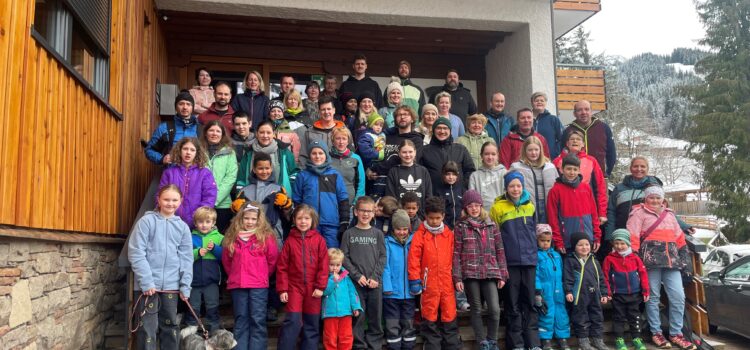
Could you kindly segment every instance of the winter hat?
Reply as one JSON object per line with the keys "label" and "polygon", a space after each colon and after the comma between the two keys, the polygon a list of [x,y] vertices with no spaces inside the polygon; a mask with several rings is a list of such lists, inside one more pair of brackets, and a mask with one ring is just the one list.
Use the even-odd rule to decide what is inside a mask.
{"label": "winter hat", "polygon": [[644,191],[644,198],[648,197],[652,195],[657,195],[661,198],[665,198],[665,192],[661,186],[655,185],[654,185],[647,187]]}
{"label": "winter hat", "polygon": [[552,229],[550,225],[546,224],[537,224],[536,227],[536,231],[537,237],[541,236],[543,234],[547,234],[547,233],[551,234],[552,233]]}
{"label": "winter hat", "polygon": [[449,119],[443,117],[439,117],[434,123],[432,127],[432,130],[433,134],[434,134],[436,127],[440,125],[444,125],[448,127],[448,129],[452,129],[452,127],[451,123]]}
{"label": "winter hat", "polygon": [[627,229],[624,229],[620,228],[613,231],[611,237],[612,241],[619,240],[625,242],[630,248],[631,244],[630,233]]}
{"label": "winter hat", "polygon": [[570,165],[574,166],[579,167],[581,163],[580,160],[575,154],[569,153],[563,158],[562,162],[562,166],[563,168]]}
{"label": "winter hat", "polygon": [[403,98],[404,92],[403,87],[400,83],[400,79],[396,76],[392,76],[391,78],[391,82],[387,85],[386,90],[386,96],[389,97],[392,90],[396,89],[400,91]]}
{"label": "winter hat", "polygon": [[175,107],[177,107],[177,104],[181,101],[187,101],[191,103],[194,107],[195,104],[193,96],[187,91],[180,91],[182,92],[178,93],[175,99]]}
{"label": "winter hat", "polygon": [[356,99],[352,93],[350,92],[343,92],[339,95],[339,99],[342,104],[346,104],[349,100],[354,99]]}
{"label": "winter hat", "polygon": [[575,248],[575,247],[580,240],[587,240],[591,245],[591,241],[588,235],[584,232],[576,232],[571,235],[570,240],[571,247]]}
{"label": "winter hat", "polygon": [[475,190],[469,190],[464,193],[463,198],[463,202],[464,208],[468,207],[471,204],[483,204],[483,201],[480,193]]}
{"label": "winter hat", "polygon": [[368,90],[364,91],[359,95],[357,99],[358,103],[360,103],[365,99],[369,99],[374,103],[376,100],[374,94]]}
{"label": "winter hat", "polygon": [[328,153],[328,148],[327,144],[324,141],[320,140],[322,141],[315,141],[311,142],[308,146],[308,156],[310,155],[313,149],[318,148],[322,149],[326,155],[327,157]]}
{"label": "winter hat", "polygon": [[283,111],[285,110],[285,106],[283,102],[280,100],[273,100],[270,102],[270,106],[269,111],[275,109],[273,108],[277,108]]}
{"label": "winter hat", "polygon": [[508,188],[511,181],[518,179],[523,187],[524,183],[524,178],[522,174],[518,171],[513,171],[506,173],[504,176],[504,184],[506,192]]}
{"label": "winter hat", "polygon": [[384,118],[377,113],[373,113],[368,117],[367,122],[367,126],[371,128],[375,125],[376,122],[381,121],[384,123]]}
{"label": "winter hat", "polygon": [[438,111],[438,108],[433,104],[427,103],[429,104],[425,104],[422,108],[422,114],[423,114],[427,111],[432,111],[436,113],[437,115]]}
{"label": "winter hat", "polygon": [[391,224],[394,229],[403,228],[410,228],[410,219],[406,211],[402,209],[398,209],[392,214],[391,219]]}

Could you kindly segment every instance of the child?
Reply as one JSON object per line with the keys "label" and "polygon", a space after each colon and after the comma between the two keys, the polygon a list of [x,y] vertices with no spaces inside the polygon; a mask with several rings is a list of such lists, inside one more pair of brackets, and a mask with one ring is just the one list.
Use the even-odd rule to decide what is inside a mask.
{"label": "child", "polygon": [[415,309],[415,300],[406,287],[408,285],[407,264],[412,238],[410,226],[410,220],[406,211],[399,209],[392,216],[393,233],[386,236],[386,263],[383,275],[383,312],[385,320],[385,331],[388,350],[410,350],[414,348],[416,340],[416,330],[413,325]]}
{"label": "child", "polygon": [[329,263],[329,274],[327,286],[323,294],[322,307],[322,315],[324,326],[323,346],[326,350],[333,349],[351,349],[353,344],[352,323],[352,316],[357,317],[362,309],[358,295],[347,270],[341,268],[344,258],[344,254],[340,249],[334,248],[328,249]]}
{"label": "child", "polygon": [[567,302],[572,303],[571,310],[572,327],[577,338],[580,350],[608,350],[602,339],[603,329],[603,320],[602,305],[607,302],[607,289],[605,283],[606,277],[602,273],[599,263],[591,252],[591,241],[589,235],[583,232],[576,232],[571,235],[570,241],[571,251],[564,260],[564,287]]}
{"label": "child", "polygon": [[286,315],[280,331],[278,349],[283,350],[290,350],[297,349],[298,338],[302,333],[302,338],[299,349],[306,350],[318,350],[321,304],[321,298],[327,285],[328,276],[327,272],[329,263],[325,239],[314,229],[318,224],[318,215],[312,207],[306,204],[299,204],[293,212],[292,216],[295,226],[291,230],[289,236],[284,243],[277,267],[277,281],[276,288],[282,302],[286,303]]}
{"label": "child", "polygon": [[229,228],[226,233],[222,263],[228,275],[227,288],[231,293],[233,309],[235,320],[234,335],[237,342],[237,349],[262,348],[267,348],[267,330],[266,326],[269,280],[274,271],[279,254],[274,232],[266,220],[259,202],[246,202],[232,220]]}
{"label": "child", "polygon": [[[452,272],[454,241],[453,232],[444,225],[445,202],[441,197],[430,197],[425,202],[426,217],[419,229],[414,234],[408,257],[408,274],[410,293],[414,295],[422,294],[420,309],[423,321],[421,335],[424,341],[423,349],[442,349],[441,344],[445,345],[447,349],[457,349],[461,347],[456,316],[456,303],[452,278]],[[441,325],[437,325],[439,313]]]}
{"label": "child", "polygon": [[504,176],[505,194],[497,198],[490,212],[490,218],[499,225],[505,250],[507,267],[509,273],[508,284],[504,294],[504,304],[506,308],[507,322],[506,339],[507,347],[512,349],[540,347],[537,326],[538,315],[533,306],[535,295],[535,268],[537,264],[537,247],[535,243],[536,233],[534,215],[534,207],[531,202],[529,193],[523,187],[524,179],[520,172],[509,172]]}
{"label": "child", "polygon": [[552,248],[552,228],[547,224],[537,224],[536,228],[538,249],[537,253],[538,261],[536,268],[536,287],[535,308],[546,308],[545,312],[540,312],[539,325],[540,338],[544,350],[549,350],[553,349],[552,341],[553,337],[558,339],[561,350],[570,350],[567,340],[570,336],[570,324],[565,304],[565,297],[562,286],[563,282],[563,261],[561,255]]}
{"label": "child", "polygon": [[177,210],[177,214],[182,220],[193,228],[193,212],[198,208],[203,206],[214,207],[217,195],[217,186],[210,170],[207,166],[208,156],[198,140],[191,137],[187,137],[180,140],[171,151],[173,162],[162,174],[160,181],[159,189],[171,184],[177,185],[183,195],[182,203]]}
{"label": "child", "polygon": [[442,183],[437,185],[436,192],[446,201],[446,213],[444,221],[450,229],[454,229],[455,225],[461,217],[463,191],[463,187],[459,181],[459,168],[457,163],[453,161],[447,161],[442,168]]}
{"label": "child", "polygon": [[319,226],[317,228],[323,236],[329,248],[339,248],[339,236],[348,228],[350,206],[348,195],[343,177],[334,169],[330,165],[328,157],[328,147],[324,141],[314,141],[308,145],[308,158],[305,170],[299,173],[294,184],[293,193],[293,200],[296,205],[306,204],[312,207],[317,213],[321,213]]}
{"label": "child", "polygon": [[[193,273],[192,290],[190,298],[190,303],[193,309],[199,314],[201,307],[201,296],[205,302],[205,306],[208,330],[212,331],[220,328],[219,305],[219,285],[221,281],[221,275],[220,266],[222,258],[222,244],[224,236],[216,229],[217,212],[211,207],[200,207],[195,212],[193,217],[196,227],[192,232],[193,262]],[[192,314],[187,312],[186,321],[187,325],[198,325]]]}
{"label": "child", "polygon": [[[369,169],[372,164],[384,160],[385,142],[385,135],[383,128],[385,122],[383,117],[376,113],[374,113],[367,118],[367,128],[365,132],[362,132],[357,141],[357,152],[362,159],[365,168]],[[367,194],[375,198],[379,198],[385,195],[386,189],[386,176],[379,176],[374,180],[369,182]]]}
{"label": "child", "polygon": [[629,231],[625,229],[618,229],[612,232],[613,251],[606,257],[602,266],[609,297],[612,301],[615,314],[613,320],[613,326],[616,339],[615,346],[617,350],[628,350],[624,338],[624,329],[626,324],[630,324],[630,330],[633,345],[636,350],[645,350],[646,347],[640,336],[640,307],[643,302],[649,302],[649,289],[648,276],[643,261],[632,251]]}
{"label": "child", "polygon": [[[372,225],[382,231],[386,234],[390,234],[392,232],[391,221],[391,216],[399,207],[398,201],[394,197],[386,196],[379,199],[375,205],[374,218]],[[356,218],[352,221],[352,225],[356,225]]]}
{"label": "child", "polygon": [[400,164],[388,171],[386,195],[401,198],[405,193],[410,192],[416,193],[420,200],[419,207],[424,207],[424,203],[427,196],[431,196],[433,192],[432,184],[428,170],[421,165],[415,163],[416,155],[416,146],[411,140],[403,140],[399,146],[399,152]]}
{"label": "child", "polygon": [[182,194],[179,188],[172,184],[160,188],[157,194],[157,205],[155,210],[147,212],[136,223],[128,241],[128,259],[132,267],[135,278],[134,290],[138,296],[135,308],[137,313],[143,314],[137,334],[137,349],[152,349],[158,335],[158,339],[161,349],[178,349],[179,343],[178,337],[177,308],[178,300],[173,293],[179,290],[180,298],[186,302],[190,296],[191,284],[193,275],[191,249],[192,245],[190,231],[186,223],[175,214],[182,201]]}
{"label": "child", "polygon": [[498,163],[498,149],[494,142],[487,141],[481,148],[481,153],[482,165],[476,171],[471,174],[469,182],[469,189],[475,190],[481,193],[484,208],[491,208],[494,203],[495,199],[504,194],[504,189],[503,178],[507,171],[503,165]]}
{"label": "child", "polygon": [[410,221],[409,232],[416,232],[422,221],[418,214],[420,210],[420,199],[415,192],[406,192],[401,198],[400,203],[402,209],[406,212],[408,216]]}
{"label": "child", "polygon": [[[369,225],[375,213],[375,204],[371,197],[363,196],[358,199],[354,210],[357,221],[356,225],[344,232],[341,243],[341,249],[345,255],[344,266],[350,273],[360,299],[364,306],[364,312],[355,318],[354,329],[354,347],[358,349],[382,349],[383,330],[381,321],[382,317],[382,276],[386,260],[386,252],[383,231]],[[365,336],[365,317],[367,321],[367,331]]]}
{"label": "child", "polygon": [[553,238],[555,246],[563,255],[574,247],[569,246],[570,236],[573,232],[584,232],[593,243],[593,252],[598,251],[601,239],[601,233],[600,224],[594,199],[589,186],[581,185],[582,177],[580,173],[580,161],[576,155],[570,153],[562,160],[562,174],[553,186],[548,195],[547,208],[547,214],[548,224],[553,228]]}
{"label": "child", "polygon": [[[688,253],[684,233],[680,228],[675,215],[673,211],[664,205],[664,190],[659,186],[650,186],[645,189],[645,200],[643,204],[634,206],[627,222],[627,228],[634,238],[631,242],[633,251],[639,251],[648,274],[649,286],[650,293],[655,296],[646,303],[646,311],[650,328],[653,335],[651,340],[660,348],[667,348],[671,346],[670,342],[681,349],[693,349],[697,347],[685,338],[682,333],[685,298],[684,290],[682,286],[681,270],[688,264]],[[661,284],[664,284],[669,303],[669,329],[670,337],[668,342],[662,333],[659,311]]]}
{"label": "child", "polygon": [[[490,219],[488,213],[483,209],[481,196],[476,190],[468,190],[463,197],[465,214],[457,224],[455,231],[455,242],[453,256],[453,281],[458,291],[465,291],[469,300],[471,313],[471,321],[476,341],[480,342],[480,349],[498,350],[497,333],[500,317],[500,308],[498,290],[503,288],[508,277],[503,242],[496,224]],[[486,302],[489,313],[489,321],[485,332],[482,319],[482,301]]]}

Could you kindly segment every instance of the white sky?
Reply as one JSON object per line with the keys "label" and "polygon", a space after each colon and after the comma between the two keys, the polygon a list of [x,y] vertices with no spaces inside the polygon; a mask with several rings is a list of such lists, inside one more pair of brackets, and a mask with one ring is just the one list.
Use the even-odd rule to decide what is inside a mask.
{"label": "white sky", "polygon": [[603,52],[609,55],[618,55],[628,58],[641,53],[648,52],[659,54],[667,54],[677,47],[698,47],[698,40],[704,37],[705,32],[697,14],[693,0],[601,0],[602,10],[583,23],[583,28],[591,33],[589,45],[591,52],[597,54]]}

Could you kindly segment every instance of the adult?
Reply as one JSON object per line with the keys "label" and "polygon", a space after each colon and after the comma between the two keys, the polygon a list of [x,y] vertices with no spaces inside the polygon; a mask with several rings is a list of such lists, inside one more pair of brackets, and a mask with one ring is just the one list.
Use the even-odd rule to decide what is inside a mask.
{"label": "adult", "polygon": [[[284,115],[284,111],[285,107],[282,101],[274,100],[270,104],[269,119],[273,124],[275,138],[287,144],[289,144],[295,158],[295,162],[299,163],[299,153],[301,146],[299,135],[285,118]],[[306,129],[303,124],[294,122],[296,127],[301,129],[303,133]]]}
{"label": "adult", "polygon": [[436,103],[438,110],[438,117],[447,118],[451,123],[452,127],[451,132],[454,137],[458,137],[462,136],[465,132],[464,123],[463,119],[449,111],[452,109],[452,99],[451,95],[447,92],[444,91],[439,93],[435,97]]}
{"label": "adult", "polygon": [[534,127],[540,134],[544,136],[547,141],[551,159],[555,159],[560,153],[562,145],[563,126],[562,123],[558,117],[552,114],[546,109],[547,101],[547,95],[543,92],[536,92],[532,94],[531,99],[532,108],[534,116]]}
{"label": "adult", "polygon": [[212,79],[211,74],[206,67],[201,67],[195,70],[195,79],[198,84],[189,90],[189,92],[193,97],[195,102],[194,109],[194,113],[201,114],[207,110],[215,100],[214,92],[211,86]]}
{"label": "adult", "polygon": [[519,161],[512,163],[509,171],[519,171],[523,176],[524,180],[524,184],[523,188],[530,194],[530,197],[534,204],[535,210],[534,214],[537,223],[547,223],[546,206],[546,201],[548,194],[555,182],[558,176],[558,171],[552,162],[544,155],[542,151],[544,144],[540,139],[534,136],[529,136],[523,143],[521,155]]}
{"label": "adult", "polygon": [[518,123],[501,143],[500,150],[500,163],[509,168],[512,163],[518,161],[521,156],[521,152],[525,139],[530,136],[535,136],[543,142],[543,152],[545,156],[549,158],[549,151],[546,140],[543,136],[534,130],[533,125],[533,114],[530,108],[521,108],[517,113],[516,118]]}
{"label": "adult", "polygon": [[355,97],[359,98],[364,92],[369,92],[373,99],[373,103],[377,109],[383,106],[382,92],[377,82],[366,75],[367,67],[367,59],[364,55],[360,54],[354,57],[352,68],[353,68],[353,74],[347,80],[343,82],[339,90],[340,93],[349,92]]}
{"label": "adult", "polygon": [[386,102],[384,106],[380,108],[378,112],[384,119],[386,128],[390,128],[394,126],[394,111],[402,104],[403,100],[404,90],[397,77],[392,77],[391,81],[386,88],[385,95]]}
{"label": "adult", "polygon": [[506,101],[504,94],[497,92],[492,95],[490,107],[485,114],[488,120],[486,127],[485,127],[489,136],[494,140],[497,145],[500,145],[505,137],[509,134],[511,129],[516,123],[515,118],[511,115],[506,114],[504,110]]}
{"label": "adult", "polygon": [[310,81],[306,86],[305,91],[307,98],[303,100],[303,107],[308,113],[310,117],[313,121],[318,119],[319,115],[318,110],[318,102],[320,95],[320,85],[315,81]]}
{"label": "adult", "polygon": [[342,114],[343,112],[342,104],[339,100],[340,95],[338,89],[338,80],[335,75],[327,74],[324,78],[324,89],[321,97],[328,97],[334,99],[334,106],[336,110],[336,114]]}
{"label": "adult", "polygon": [[232,100],[230,104],[236,113],[244,112],[250,117],[251,123],[251,130],[258,126],[267,117],[270,99],[266,96],[264,84],[261,74],[256,71],[249,71],[244,78],[244,92],[235,96]]}
{"label": "adult", "polygon": [[269,121],[265,121],[256,127],[255,138],[247,149],[240,163],[237,178],[236,188],[240,189],[250,183],[250,178],[252,175],[253,154],[257,152],[265,153],[271,156],[272,174],[271,178],[279,185],[285,188],[287,194],[291,194],[291,183],[298,171],[293,155],[288,145],[274,138],[273,123]]}
{"label": "adult", "polygon": [[194,99],[190,93],[183,90],[176,96],[174,105],[176,111],[175,115],[171,120],[160,123],[145,146],[144,151],[147,159],[156,164],[172,164],[172,158],[170,152],[172,148],[184,137],[197,137],[197,120],[193,114]]}
{"label": "adult", "polygon": [[290,124],[294,130],[297,130],[297,125],[293,126],[291,125],[295,122],[299,123],[307,128],[310,128],[315,120],[311,118],[308,112],[303,106],[301,94],[295,90],[293,90],[286,94],[283,100],[285,106],[284,117]]}
{"label": "adult", "polygon": [[214,178],[217,188],[215,207],[217,213],[216,226],[221,233],[227,228],[232,217],[231,206],[232,199],[231,192],[236,182],[238,170],[238,163],[229,137],[226,130],[221,122],[216,119],[207,123],[203,129],[200,140],[208,154],[208,166]]}
{"label": "adult", "polygon": [[432,136],[432,127],[438,118],[438,109],[435,105],[430,103],[423,106],[422,111],[421,121],[417,127],[416,126],[416,131],[423,135],[423,145],[426,145],[430,143]]}
{"label": "adult", "polygon": [[481,114],[475,114],[467,117],[468,127],[468,132],[458,138],[457,143],[458,143],[466,147],[473,160],[476,169],[478,169],[482,166],[481,151],[482,147],[486,142],[490,141],[494,143],[494,140],[488,136],[484,126],[487,124],[487,118]]}
{"label": "adult", "polygon": [[[465,88],[460,81],[458,73],[455,69],[450,69],[447,74],[442,91],[448,93],[451,97],[451,104],[450,113],[458,116],[462,122],[465,122],[467,116],[477,113],[477,108],[476,103],[469,89]],[[438,94],[434,98],[432,102],[439,105]]]}
{"label": "adult", "polygon": [[355,140],[358,140],[360,136],[367,128],[367,122],[370,118],[374,118],[379,115],[376,108],[375,101],[375,96],[368,91],[365,91],[358,96],[358,112],[356,113],[356,117],[351,124],[353,129],[352,132]]}
{"label": "adult", "polygon": [[[319,100],[319,104],[320,118],[313,123],[312,127],[306,130],[302,137],[300,137],[302,148],[299,153],[299,162],[301,166],[305,166],[307,163],[309,151],[306,147],[316,141],[321,141],[327,145],[330,143],[330,135],[334,128],[346,126],[342,122],[334,119],[335,110],[331,99],[326,97]],[[330,149],[326,150],[329,154]]]}
{"label": "adult", "polygon": [[246,148],[255,137],[251,131],[251,122],[250,117],[245,113],[243,112],[233,115],[233,123],[234,127],[231,133],[231,139],[234,146],[235,153],[238,162],[242,160]]}
{"label": "adult", "polygon": [[[357,121],[357,117],[359,106],[357,98],[350,92],[346,92],[339,95],[338,105],[343,107],[337,109],[337,113],[335,119],[343,122],[347,127],[353,133],[355,129],[355,122]],[[335,106],[335,100],[334,103]]]}
{"label": "adult", "polygon": [[214,102],[210,104],[210,106],[198,116],[198,122],[202,125],[206,125],[211,121],[216,120],[220,120],[225,129],[229,132],[234,129],[233,120],[234,111],[230,105],[231,97],[231,87],[227,82],[221,81],[216,83],[213,90],[214,98]]}
{"label": "adult", "polygon": [[[459,174],[458,178],[464,188],[468,186],[470,174],[475,171],[475,167],[470,155],[464,146],[453,142],[453,138],[451,135],[451,122],[445,118],[439,118],[433,125],[433,136],[429,145],[423,147],[422,151],[418,156],[418,163],[425,167],[430,174],[432,184],[439,184],[443,183],[442,176],[442,167],[450,160],[455,161],[459,166]],[[434,190],[441,186],[433,186],[433,195],[440,195]]]}
{"label": "adult", "polygon": [[349,203],[353,206],[358,198],[365,195],[365,173],[362,159],[355,153],[350,150],[349,145],[353,143],[353,139],[351,133],[348,128],[344,127],[334,128],[331,133],[330,162],[331,166],[341,174],[344,180],[349,198]]}
{"label": "adult", "polygon": [[283,75],[280,80],[280,92],[278,96],[273,99],[278,100],[284,101],[285,97],[292,91],[295,90],[295,80],[293,76],[289,75]]}
{"label": "adult", "polygon": [[[421,110],[425,103],[425,94],[422,88],[412,82],[410,78],[411,76],[411,64],[405,60],[399,61],[398,76],[400,79],[400,83],[403,88],[402,104],[406,105],[412,108],[417,114],[421,114]],[[387,91],[384,95],[384,99],[388,100],[388,94]]]}
{"label": "adult", "polygon": [[386,130],[386,142],[384,154],[384,161],[375,163],[367,171],[368,179],[374,180],[379,176],[386,176],[391,168],[400,164],[400,159],[398,153],[398,148],[404,140],[409,140],[415,144],[416,152],[418,155],[423,147],[423,140],[424,136],[419,132],[415,130],[416,112],[410,107],[403,105],[395,109],[395,126]]}
{"label": "adult", "polygon": [[584,100],[579,100],[574,106],[574,113],[575,119],[572,123],[568,125],[564,132],[563,142],[566,142],[570,131],[575,129],[583,131],[584,137],[584,147],[587,153],[593,156],[598,161],[600,166],[606,177],[609,177],[617,161],[616,149],[611,128],[603,121],[591,115],[591,102]]}

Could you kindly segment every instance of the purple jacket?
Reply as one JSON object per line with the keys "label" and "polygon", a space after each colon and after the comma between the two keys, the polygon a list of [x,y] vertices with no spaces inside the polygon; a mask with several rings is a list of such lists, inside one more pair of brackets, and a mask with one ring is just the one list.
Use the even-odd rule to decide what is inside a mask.
{"label": "purple jacket", "polygon": [[213,175],[208,167],[203,167],[193,166],[188,169],[181,165],[171,165],[162,173],[159,188],[172,184],[176,185],[181,191],[183,195],[182,203],[178,209],[177,214],[190,228],[194,228],[193,217],[193,212],[198,208],[202,206],[207,206],[213,208],[217,195],[217,187]]}

